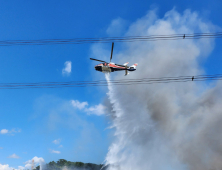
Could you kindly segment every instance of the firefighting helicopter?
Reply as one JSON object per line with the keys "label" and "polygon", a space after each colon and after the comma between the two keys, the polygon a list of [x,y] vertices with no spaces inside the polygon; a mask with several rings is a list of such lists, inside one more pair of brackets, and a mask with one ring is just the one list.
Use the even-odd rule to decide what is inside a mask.
{"label": "firefighting helicopter", "polygon": [[138,64],[136,63],[131,66],[127,66],[127,64],[130,62],[125,63],[122,65],[116,64],[111,62],[113,53],[114,43],[112,43],[111,54],[110,58],[110,62],[109,63],[105,61],[92,58],[90,58],[90,60],[94,60],[97,61],[102,62],[102,63],[95,66],[95,70],[105,73],[108,73],[116,71],[121,71],[125,70],[125,76],[129,74],[128,71],[135,71]]}

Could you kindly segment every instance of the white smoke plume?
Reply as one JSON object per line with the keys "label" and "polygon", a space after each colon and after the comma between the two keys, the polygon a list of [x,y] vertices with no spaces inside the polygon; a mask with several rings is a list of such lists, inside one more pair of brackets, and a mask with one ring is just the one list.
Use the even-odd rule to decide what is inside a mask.
{"label": "white smoke plume", "polygon": [[[108,97],[111,104],[106,106],[111,109],[112,126],[115,130],[115,138],[106,157],[106,164],[110,165],[109,170],[183,170],[197,170],[222,169],[222,135],[221,131],[222,127],[222,113],[221,109],[222,97],[222,84],[219,82],[215,84],[191,81],[184,83],[152,84],[148,85],[114,86],[109,84],[108,89]],[[116,63],[133,62],[138,62],[137,71],[130,74],[127,78],[162,77],[172,76],[195,75],[204,74],[204,70],[200,64],[211,52],[214,47],[214,40],[210,39],[186,40],[168,41],[140,42],[127,43],[125,47],[126,51],[114,52],[114,56]],[[147,15],[133,23],[128,29],[127,36],[134,35],[148,36],[149,35],[162,35],[188,33],[191,34],[196,32],[200,33],[213,32],[215,27],[210,23],[206,22],[195,12],[187,10],[181,15],[174,9],[165,14],[163,18],[158,18],[155,11],[150,11]],[[119,78],[124,78],[123,73],[111,73]],[[109,75],[105,75],[108,82],[109,80]]]}

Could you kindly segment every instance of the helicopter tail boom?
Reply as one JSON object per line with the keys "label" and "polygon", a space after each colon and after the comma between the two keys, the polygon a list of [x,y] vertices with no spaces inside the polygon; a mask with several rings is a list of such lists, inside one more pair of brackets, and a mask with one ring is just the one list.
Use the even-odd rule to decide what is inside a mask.
{"label": "helicopter tail boom", "polygon": [[139,64],[136,63],[131,66],[130,65],[130,69],[132,66],[135,70],[137,68],[135,67]]}

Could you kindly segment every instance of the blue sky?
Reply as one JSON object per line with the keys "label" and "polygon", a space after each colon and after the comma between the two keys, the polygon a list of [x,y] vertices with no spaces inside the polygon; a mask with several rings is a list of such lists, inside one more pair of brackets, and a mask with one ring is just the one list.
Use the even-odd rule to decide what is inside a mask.
{"label": "blue sky", "polygon": [[[31,159],[36,156],[44,158],[45,162],[54,161],[62,158],[72,161],[77,161],[97,163],[102,163],[104,160],[112,140],[112,131],[106,128],[110,125],[110,121],[107,116],[103,115],[97,116],[92,110],[103,104],[106,97],[107,88],[86,87],[84,88],[35,89],[5,90],[0,90],[0,130],[3,130],[0,136],[0,164],[7,164],[12,167],[24,166],[24,162]],[[124,30],[133,22],[147,14],[148,10],[157,9],[157,13],[160,19],[164,16],[166,12],[174,8],[180,13],[187,9],[197,12],[205,22],[210,22],[219,27],[222,25],[221,17],[222,13],[221,11],[222,1],[217,0],[209,1],[192,1],[156,0],[144,1],[129,0],[115,1],[100,0],[92,1],[88,0],[76,1],[67,0],[63,1],[56,0],[52,1],[46,1],[10,0],[6,1],[0,0],[0,40],[23,40],[65,38],[103,37],[108,36],[107,31],[113,20],[121,17],[125,23],[123,29],[117,34],[124,35]],[[93,66],[98,63],[88,60],[92,55],[93,44],[84,44],[80,45],[54,45],[32,46],[0,46],[0,83],[27,82],[38,82],[87,80],[104,79],[103,74],[95,72]],[[222,71],[221,66],[221,49],[222,41],[219,39],[215,41],[215,46],[213,51],[207,59],[202,61],[202,65],[208,74],[219,73]],[[71,73],[63,74],[62,72],[68,60],[72,63]],[[107,58],[109,57],[110,44],[102,45],[107,52]],[[10,158],[14,153],[18,157]],[[115,45],[114,54],[116,49],[119,47]]]}

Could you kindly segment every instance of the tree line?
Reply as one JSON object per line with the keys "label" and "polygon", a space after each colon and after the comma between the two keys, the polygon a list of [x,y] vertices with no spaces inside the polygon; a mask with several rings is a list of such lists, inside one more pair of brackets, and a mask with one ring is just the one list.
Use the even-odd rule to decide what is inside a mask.
{"label": "tree line", "polygon": [[[47,164],[44,166],[44,170],[62,170],[67,168],[67,170],[77,170],[75,169],[82,170],[101,170],[102,167],[102,170],[106,170],[108,168],[102,166],[104,166],[103,164],[99,164],[98,166],[98,164],[88,163],[78,162],[74,162],[68,161],[64,159],[59,159],[59,160],[55,162],[56,161],[52,161]],[[35,170],[40,170],[40,166],[37,166]]]}

